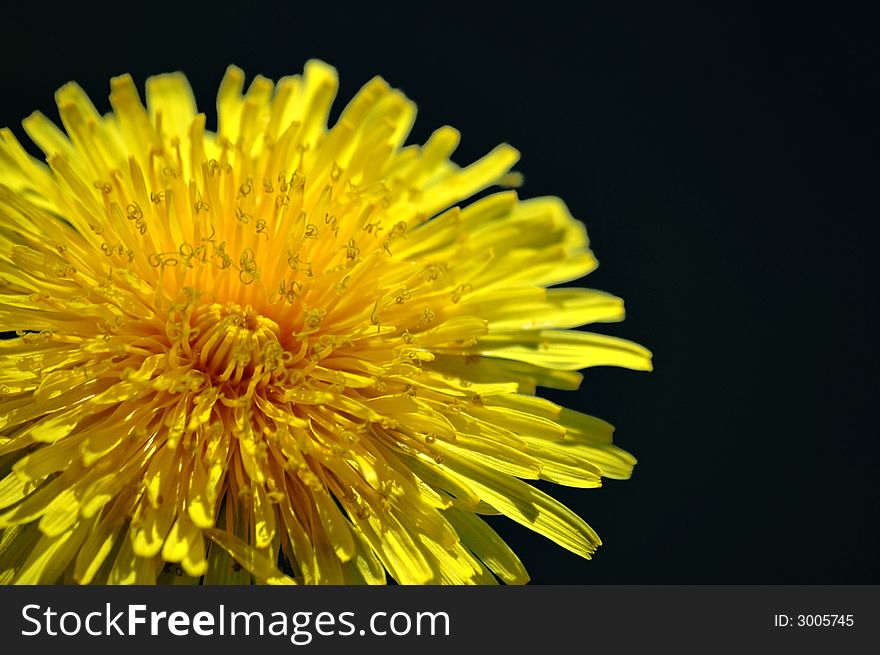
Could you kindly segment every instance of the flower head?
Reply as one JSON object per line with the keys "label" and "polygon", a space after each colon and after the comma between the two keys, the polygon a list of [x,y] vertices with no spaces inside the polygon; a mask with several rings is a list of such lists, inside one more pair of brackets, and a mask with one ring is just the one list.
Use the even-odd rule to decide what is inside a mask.
{"label": "flower head", "polygon": [[368,82],[329,130],[326,118],[337,87],[334,69],[312,60],[302,75],[273,82],[258,76],[243,96],[243,72],[230,67],[218,91],[218,132],[208,132],[185,77],[176,73],[147,79],[145,109],[130,76],[111,81],[111,114],[100,115],[80,88],[71,82],[56,93],[65,134],[38,112],[23,121],[26,132],[47,156],[47,166],[28,156],[8,130],[0,132],[0,328],[16,335],[0,342],[0,582],[152,583],[169,579],[210,583],[382,583],[388,573],[400,583],[517,583],[529,579],[516,555],[478,515],[503,514],[587,558],[601,542],[581,518],[524,480],[545,480],[576,487],[599,487],[602,477],[627,478],[635,459],[611,444],[612,426],[537,397],[536,386],[577,389],[583,367],[610,365],[649,370],[651,354],[634,343],[568,328],[623,318],[622,300],[599,291],[546,287],[584,276],[596,266],[583,228],[555,197],[520,201],[514,191],[502,191],[461,208],[455,204],[495,184],[515,185],[516,150],[503,145],[464,169],[449,161],[459,133],[442,127],[422,146],[403,146],[416,112],[413,104],[379,78]]}

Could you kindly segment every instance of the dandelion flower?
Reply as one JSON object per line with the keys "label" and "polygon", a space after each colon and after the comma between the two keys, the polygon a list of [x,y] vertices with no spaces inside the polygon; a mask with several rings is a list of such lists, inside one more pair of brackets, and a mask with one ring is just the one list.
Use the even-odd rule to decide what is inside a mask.
{"label": "dandelion flower", "polygon": [[580,278],[596,267],[583,227],[557,198],[520,199],[507,189],[462,206],[461,202],[491,186],[516,187],[516,150],[504,144],[464,169],[450,162],[460,135],[443,126],[422,146],[404,146],[416,107],[379,77],[367,83],[328,130],[328,113],[338,85],[334,69],[312,60],[299,77],[254,80],[243,95],[243,72],[231,66],[218,89],[218,131],[209,133],[185,77],[177,73],[147,79],[145,108],[129,75],[111,80],[111,113],[101,116],[79,86],[69,83],[56,93],[64,132],[38,112],[24,120],[25,131],[46,155],[46,165],[29,156],[8,129],[0,132],[0,329],[11,334],[0,342],[0,580],[4,583],[384,583],[388,574],[399,583],[523,583],[529,578],[518,557],[480,516],[500,513],[588,559],[601,541],[580,517],[528,482],[537,479],[580,488],[599,487],[602,478],[628,478],[635,459],[612,444],[612,426],[535,396],[537,387],[576,389],[584,368],[606,364],[648,371],[651,354],[636,343],[570,328],[623,319],[622,300],[597,290],[546,287]]}

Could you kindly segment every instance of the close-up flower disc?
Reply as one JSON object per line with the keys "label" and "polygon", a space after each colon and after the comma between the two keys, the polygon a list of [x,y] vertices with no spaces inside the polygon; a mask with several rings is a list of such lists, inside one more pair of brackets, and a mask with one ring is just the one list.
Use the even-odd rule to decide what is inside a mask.
{"label": "close-up flower disc", "polygon": [[110,112],[102,115],[75,82],[56,91],[61,127],[37,111],[23,121],[24,130],[46,159],[32,157],[8,128],[0,131],[0,354],[0,583],[7,584],[299,584],[486,584],[528,582],[524,564],[482,517],[500,514],[589,559],[601,541],[586,521],[544,492],[542,481],[586,489],[630,476],[636,459],[612,443],[612,425],[540,397],[538,387],[575,391],[589,366],[652,369],[648,350],[620,338],[573,328],[623,319],[623,300],[602,291],[554,285],[579,280],[597,266],[583,226],[556,197],[519,200],[518,151],[504,144],[464,168],[450,161],[460,134],[442,126],[422,145],[405,144],[415,117],[415,104],[378,77],[368,82],[328,127],[338,83],[334,68],[311,60],[302,74],[274,82],[258,76],[246,88],[243,71],[230,66],[218,90],[216,131],[211,131],[184,75],[175,73],[147,78],[143,98],[129,75],[110,81]]}

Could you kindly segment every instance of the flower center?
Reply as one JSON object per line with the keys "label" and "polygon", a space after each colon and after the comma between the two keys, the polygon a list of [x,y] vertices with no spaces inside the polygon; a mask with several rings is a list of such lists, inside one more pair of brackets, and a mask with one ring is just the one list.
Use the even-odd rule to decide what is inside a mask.
{"label": "flower center", "polygon": [[278,324],[266,317],[258,314],[250,305],[243,307],[235,303],[215,304],[197,306],[182,322],[181,345],[188,353],[194,366],[218,382],[236,384],[242,381],[249,382],[255,379],[266,382],[276,373],[284,370],[284,348],[280,340],[280,330]]}

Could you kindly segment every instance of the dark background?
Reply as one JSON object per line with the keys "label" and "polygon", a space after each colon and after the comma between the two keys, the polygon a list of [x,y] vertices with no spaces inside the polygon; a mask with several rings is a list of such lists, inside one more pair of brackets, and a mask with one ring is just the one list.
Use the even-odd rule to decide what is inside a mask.
{"label": "dark background", "polygon": [[106,112],[110,76],[129,71],[141,85],[149,74],[180,69],[187,73],[211,124],[217,84],[229,62],[274,79],[300,71],[306,58],[323,58],[340,71],[341,85],[335,112],[374,74],[380,74],[420,104],[414,141],[447,122],[463,132],[456,161],[467,164],[504,140],[522,150],[523,196],[560,195],[586,224],[602,266],[584,283],[626,298],[628,320],[607,330],[643,343],[656,353],[651,375],[615,369],[590,369],[581,391],[550,394],[554,399],[605,418],[617,426],[617,442],[640,458],[633,479],[592,491],[555,488],[551,492],[587,518],[606,543],[590,563],[507,521],[494,523],[519,553],[537,583],[880,583],[877,384],[875,269],[878,165],[878,19],[872,12],[834,6],[769,10],[744,4],[713,10],[620,2],[615,9],[531,3],[527,7],[412,3],[407,5],[296,2],[234,9],[213,2],[194,9],[180,3],[95,6],[83,2],[64,12],[34,3],[4,10],[0,57],[3,89],[0,122],[24,138],[19,121],[36,108],[54,117],[52,92],[74,78]]}

